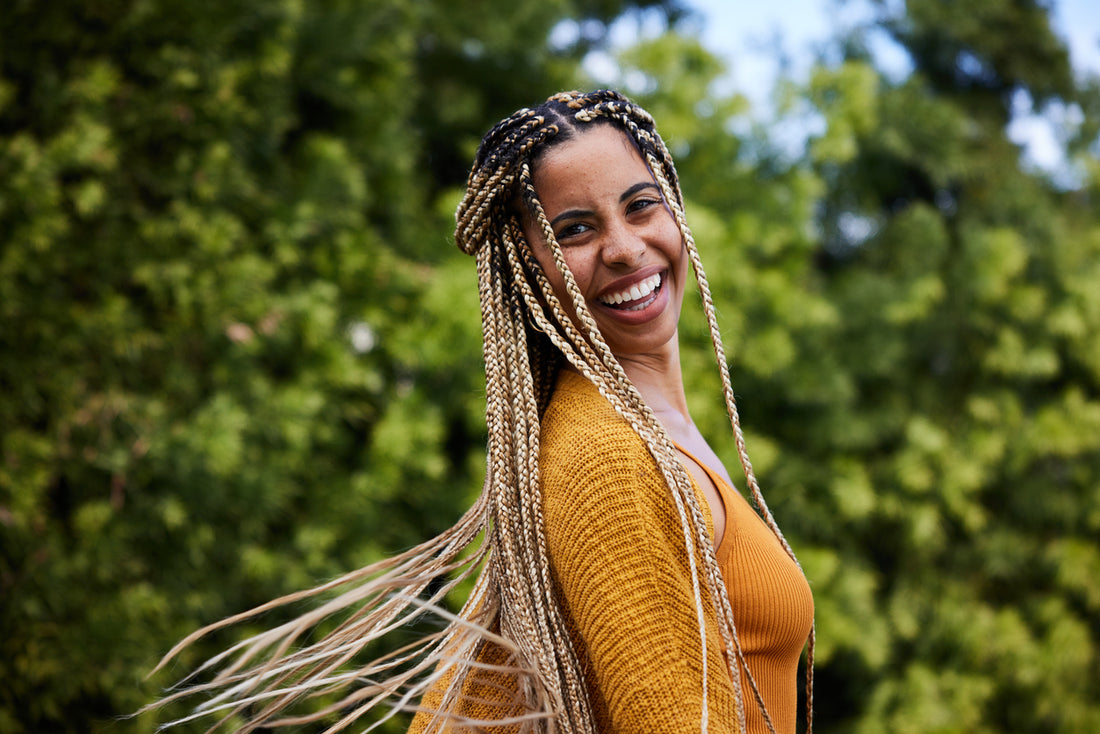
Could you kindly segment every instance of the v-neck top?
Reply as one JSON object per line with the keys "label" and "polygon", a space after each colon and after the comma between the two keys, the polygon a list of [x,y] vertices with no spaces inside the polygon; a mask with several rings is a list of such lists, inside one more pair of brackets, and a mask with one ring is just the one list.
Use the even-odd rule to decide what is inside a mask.
{"label": "v-neck top", "polygon": [[[811,590],[801,570],[785,551],[776,536],[740,493],[731,487],[720,474],[677,443],[676,448],[702,468],[718,490],[726,513],[725,529],[721,538],[716,540],[716,555],[728,592],[742,652],[778,732],[794,732],[797,718],[798,662],[813,623],[814,608]],[[746,700],[749,731],[766,731],[763,718],[753,700],[747,677],[742,670],[742,687]],[[697,483],[696,491],[705,508],[709,508]]]}

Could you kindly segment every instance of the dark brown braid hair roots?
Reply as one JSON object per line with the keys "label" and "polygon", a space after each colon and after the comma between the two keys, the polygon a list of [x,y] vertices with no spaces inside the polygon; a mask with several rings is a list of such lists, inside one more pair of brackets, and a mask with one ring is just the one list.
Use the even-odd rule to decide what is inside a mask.
{"label": "dark brown braid hair roots", "polygon": [[[769,730],[775,731],[744,658],[704,514],[671,440],[607,346],[564,259],[531,179],[540,155],[595,125],[613,125],[631,140],[652,173],[679,228],[698,283],[738,454],[755,505],[792,560],[794,555],[765,503],[747,454],[707,280],[686,217],[674,164],[648,113],[615,91],[557,93],[535,109],[522,109],[497,124],[483,137],[456,214],[456,245],[477,260],[487,395],[488,452],[485,485],[473,507],[449,530],[405,552],[308,591],[297,593],[199,630],[170,651],[161,666],[202,635],[304,598],[320,600],[314,611],[237,644],[206,662],[197,672],[211,672],[210,681],[186,684],[155,705],[197,694],[207,698],[185,721],[215,713],[245,731],[337,717],[328,732],[340,731],[372,709],[386,719],[399,710],[414,710],[423,693],[440,680],[448,681],[427,730],[438,731],[463,719],[452,713],[467,678],[479,675],[478,652],[489,641],[509,654],[507,669],[519,677],[524,714],[516,719],[524,730],[591,733],[596,731],[581,669],[552,584],[546,549],[538,464],[541,419],[560,369],[567,363],[586,377],[640,436],[658,465],[680,519],[691,572],[702,657],[702,731],[708,730],[707,648],[721,643],[731,678],[740,730],[745,731],[745,697],[739,672],[742,668]],[[524,213],[537,223],[564,282],[577,319],[571,320],[534,255],[520,224]],[[387,655],[363,661],[368,647],[398,628],[433,614],[446,620],[447,626]],[[465,581],[475,579],[472,593],[457,615],[443,611],[443,597]],[[336,702],[306,715],[289,713],[302,698],[331,695],[343,691]],[[807,672],[807,721],[812,726],[812,679],[814,636],[811,631]],[[307,640],[319,624],[336,616],[342,621],[315,643]],[[714,609],[721,640],[707,640],[705,613]]]}

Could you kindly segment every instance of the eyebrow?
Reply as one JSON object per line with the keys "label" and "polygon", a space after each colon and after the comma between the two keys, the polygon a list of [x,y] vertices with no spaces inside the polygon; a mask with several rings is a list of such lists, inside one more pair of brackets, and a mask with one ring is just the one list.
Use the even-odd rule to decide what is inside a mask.
{"label": "eyebrow", "polygon": [[[640,182],[631,186],[620,195],[619,202],[622,203],[640,191],[647,189],[653,189],[660,192],[659,186],[652,182]],[[590,210],[572,209],[561,213],[549,222],[552,227],[556,226],[560,221],[574,217],[590,215],[592,213]]]}
{"label": "eyebrow", "polygon": [[659,187],[654,182],[639,182],[628,188],[620,197],[620,203],[624,202],[639,191],[650,188],[660,191]]}

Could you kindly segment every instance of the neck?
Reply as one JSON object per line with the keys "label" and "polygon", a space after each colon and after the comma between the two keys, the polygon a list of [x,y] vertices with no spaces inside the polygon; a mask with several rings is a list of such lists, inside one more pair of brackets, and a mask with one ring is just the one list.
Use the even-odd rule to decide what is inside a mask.
{"label": "neck", "polygon": [[620,358],[620,362],[628,377],[674,439],[687,427],[692,425],[683,384],[683,377],[679,357],[678,346],[674,340],[669,348],[656,355],[631,355]]}

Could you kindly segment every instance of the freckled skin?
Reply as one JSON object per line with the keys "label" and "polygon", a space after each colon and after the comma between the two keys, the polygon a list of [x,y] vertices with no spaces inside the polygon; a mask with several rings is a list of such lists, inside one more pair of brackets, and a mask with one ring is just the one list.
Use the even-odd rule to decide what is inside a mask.
{"label": "freckled skin", "polygon": [[[674,440],[696,458],[681,453],[681,458],[708,500],[717,538],[724,534],[726,513],[719,491],[697,460],[709,465],[733,487],[727,471],[690,418],[683,389],[677,331],[687,275],[688,258],[681,234],[650,172],[634,145],[623,133],[608,124],[581,128],[573,139],[547,150],[533,171],[534,186],[570,269],[606,342],[648,404]],[[560,301],[576,323],[575,311],[542,233],[534,219],[525,213],[523,220],[524,233]],[[637,311],[618,310],[600,300],[660,273],[662,282],[654,297],[639,300],[647,306]]]}
{"label": "freckled skin", "polygon": [[[682,304],[688,260],[681,235],[653,177],[634,145],[622,132],[607,124],[580,129],[574,138],[547,151],[534,169],[533,183],[569,267],[603,335],[613,353],[623,362],[638,358],[659,357],[664,361],[676,355],[677,325]],[[560,300],[575,320],[572,304],[540,230],[531,216],[524,216],[524,232]],[[652,302],[637,312],[616,309],[600,301],[600,297],[624,290],[659,272],[662,282]]]}

